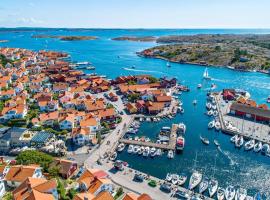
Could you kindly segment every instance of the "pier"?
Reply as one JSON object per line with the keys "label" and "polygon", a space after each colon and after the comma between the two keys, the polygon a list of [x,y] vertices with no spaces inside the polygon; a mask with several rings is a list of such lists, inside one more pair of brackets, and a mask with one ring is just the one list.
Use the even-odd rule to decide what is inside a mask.
{"label": "pier", "polygon": [[[216,102],[217,106],[218,113],[219,113],[218,117],[220,121],[221,125],[221,131],[227,134],[232,135],[239,135],[244,137],[244,139],[254,139],[257,141],[261,141],[259,142],[270,144],[270,126],[266,124],[258,123],[260,122],[253,121],[228,114],[230,109],[231,103],[231,102],[226,103],[222,98],[221,94],[220,93],[218,94],[214,94],[214,98]],[[225,124],[225,121],[229,121],[238,129],[236,130],[232,130],[227,128]]]}
{"label": "pier", "polygon": [[119,141],[120,143],[136,145],[143,146],[153,147],[165,150],[175,150],[176,144],[177,132],[178,126],[177,124],[173,124],[171,130],[169,142],[168,144],[159,144],[151,142],[135,141],[136,140],[120,139]]}

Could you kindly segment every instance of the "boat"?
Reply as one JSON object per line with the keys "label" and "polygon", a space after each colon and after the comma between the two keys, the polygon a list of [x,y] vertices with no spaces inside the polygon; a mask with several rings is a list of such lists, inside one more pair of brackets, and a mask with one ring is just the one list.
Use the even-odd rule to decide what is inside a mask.
{"label": "boat", "polygon": [[216,117],[218,116],[218,111],[216,110],[214,111],[213,112],[213,116]]}
{"label": "boat", "polygon": [[170,159],[174,158],[174,153],[171,149],[170,151],[169,149],[167,157]]}
{"label": "boat", "polygon": [[216,105],[212,105],[212,109],[215,110],[217,110],[217,106]]}
{"label": "boat", "polygon": [[236,200],[245,200],[247,196],[247,190],[243,188],[238,188],[236,192],[235,199]]}
{"label": "boat", "polygon": [[117,157],[117,153],[115,151],[110,157],[109,159],[113,161],[115,161]]}
{"label": "boat", "polygon": [[144,147],[140,147],[138,150],[137,154],[140,155],[143,153],[144,149]]}
{"label": "boat", "polygon": [[88,65],[92,63],[86,61],[84,62],[78,62],[75,64],[80,65]]}
{"label": "boat", "polygon": [[240,136],[240,138],[239,136],[237,140],[235,140],[235,146],[239,148],[244,144],[244,141],[243,136]]}
{"label": "boat", "polygon": [[167,172],[166,179],[165,180],[169,182],[172,180],[172,174],[168,173]]}
{"label": "boat", "polygon": [[86,69],[86,66],[82,65],[78,66],[77,65],[76,69]]}
{"label": "boat", "polygon": [[91,66],[87,66],[89,67],[86,67],[86,69],[91,70],[95,70],[95,67]]}
{"label": "boat", "polygon": [[210,129],[214,128],[215,124],[215,123],[214,119],[212,122],[211,120],[208,124],[208,128]]}
{"label": "boat", "polygon": [[193,100],[192,104],[193,102],[193,105],[195,105],[197,104],[197,100]]}
{"label": "boat", "polygon": [[225,196],[226,200],[233,200],[235,196],[236,192],[234,187],[232,186],[228,186],[225,191]]}
{"label": "boat", "polygon": [[120,143],[117,148],[118,153],[119,152],[122,152],[124,150],[125,146],[125,144],[124,143]]}
{"label": "boat", "polygon": [[161,149],[157,149],[156,154],[156,156],[161,156],[162,154],[162,150]]}
{"label": "boat", "polygon": [[167,62],[166,65],[167,67],[171,67],[170,62]]}
{"label": "boat", "polygon": [[207,111],[207,115],[210,116],[214,115],[213,114],[213,112],[214,111],[211,110]]}
{"label": "boat", "polygon": [[117,160],[116,162],[115,160],[114,166],[116,169],[122,171],[124,169],[123,162],[119,160]]}
{"label": "boat", "polygon": [[262,154],[265,155],[268,153],[270,148],[268,144],[263,144],[261,151]]}
{"label": "boat", "polygon": [[208,191],[209,193],[209,197],[212,198],[217,191],[218,187],[218,181],[214,179],[211,179],[209,183]]}
{"label": "boat", "polygon": [[140,146],[136,145],[135,147],[134,145],[133,152],[135,154],[137,154],[140,148]]}
{"label": "boat", "polygon": [[224,200],[225,194],[225,190],[223,188],[219,187],[217,191],[217,200]]}
{"label": "boat", "polygon": [[255,141],[254,139],[249,140],[251,141],[246,142],[244,148],[245,146],[245,150],[247,150],[247,151],[252,149],[253,147],[254,149]]}
{"label": "boat", "polygon": [[184,112],[184,108],[183,108],[180,106],[177,107],[177,112],[183,114]]}
{"label": "boat", "polygon": [[193,189],[201,182],[202,178],[202,174],[197,171],[194,171],[191,177],[190,176],[189,187],[187,187],[191,190]]}
{"label": "boat", "polygon": [[200,184],[199,185],[199,193],[202,193],[206,191],[208,187],[209,183],[209,179],[208,178],[204,178]]}
{"label": "boat", "polygon": [[183,150],[185,145],[185,139],[181,136],[179,136],[176,141],[176,150],[179,150],[177,151],[181,150],[180,151]]}
{"label": "boat", "polygon": [[231,137],[230,141],[234,143],[236,142],[237,139],[238,141],[239,136],[237,135],[233,135],[235,136]]}
{"label": "boat", "polygon": [[215,128],[218,132],[221,128],[221,125],[219,121],[216,121],[215,124]]}
{"label": "boat", "polygon": [[128,150],[127,149],[128,153],[133,153],[134,146],[133,145],[129,145]]}
{"label": "boat", "polygon": [[187,179],[187,176],[186,175],[182,173],[181,175],[180,173],[178,180],[178,184],[179,186],[184,185]]}
{"label": "boat", "polygon": [[208,71],[208,68],[205,68],[205,70],[203,74],[203,78],[207,80],[211,80],[211,76],[210,78]]}
{"label": "boat", "polygon": [[257,142],[254,146],[254,152],[256,152],[257,153],[261,151],[263,144],[262,146],[262,142]]}
{"label": "boat", "polygon": [[216,140],[214,140],[214,144],[217,146],[220,146],[219,142]]}
{"label": "boat", "polygon": [[267,99],[267,103],[270,103],[270,94]]}
{"label": "boat", "polygon": [[179,123],[178,126],[178,133],[183,134],[185,134],[186,130],[186,125],[183,123]]}
{"label": "boat", "polygon": [[197,87],[198,89],[202,88],[202,84],[198,84]]}
{"label": "boat", "polygon": [[145,147],[143,154],[144,157],[147,157],[149,155],[150,151],[150,147]]}
{"label": "boat", "polygon": [[201,136],[200,137],[201,141],[206,145],[209,145],[210,143],[210,141],[208,139]]}
{"label": "boat", "polygon": [[212,104],[208,102],[207,104],[206,102],[206,107],[209,111],[212,107]]}
{"label": "boat", "polygon": [[172,181],[171,179],[172,184],[177,185],[178,184],[179,176],[176,174],[172,174]]}
{"label": "boat", "polygon": [[156,148],[152,147],[150,150],[150,156],[153,157],[156,155]]}

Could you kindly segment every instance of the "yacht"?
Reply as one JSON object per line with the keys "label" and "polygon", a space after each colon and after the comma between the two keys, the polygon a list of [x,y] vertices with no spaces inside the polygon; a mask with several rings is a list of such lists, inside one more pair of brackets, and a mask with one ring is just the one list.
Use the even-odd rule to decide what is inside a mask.
{"label": "yacht", "polygon": [[254,139],[251,140],[245,143],[245,150],[247,150],[247,151],[252,149],[253,147],[254,149],[255,141]]}
{"label": "yacht", "polygon": [[178,184],[179,186],[184,185],[187,179],[187,176],[184,174],[180,174],[178,180]]}
{"label": "yacht", "polygon": [[135,154],[137,154],[140,148],[140,146],[136,145],[135,147],[134,145],[133,152]]}
{"label": "yacht", "polygon": [[213,111],[211,110],[210,109],[207,113],[208,116],[212,116],[213,115]]}
{"label": "yacht", "polygon": [[208,128],[210,129],[214,128],[215,124],[215,123],[214,119],[212,122],[211,120],[208,124]]}
{"label": "yacht", "polygon": [[212,107],[212,104],[208,102],[206,105],[206,107],[209,111]]}
{"label": "yacht", "polygon": [[214,140],[214,144],[217,146],[220,146],[219,142],[216,140]]}
{"label": "yacht", "polygon": [[201,181],[202,179],[202,174],[197,171],[194,171],[191,177],[190,178],[189,184],[189,188],[190,190],[194,189]]}
{"label": "yacht", "polygon": [[217,191],[217,200],[224,200],[225,194],[225,190],[223,188],[219,187]]}
{"label": "yacht", "polygon": [[208,71],[208,68],[205,68],[205,70],[203,74],[203,78],[209,80],[211,80],[211,76],[210,78]]}
{"label": "yacht", "polygon": [[144,149],[144,147],[141,147],[139,148],[137,153],[139,154],[137,155],[141,155],[143,153]]}
{"label": "yacht", "polygon": [[216,110],[214,111],[213,112],[213,116],[216,117],[218,116],[218,111]]}
{"label": "yacht", "polygon": [[144,157],[147,157],[149,155],[150,151],[150,147],[145,147],[143,154]]}
{"label": "yacht", "polygon": [[225,194],[226,200],[233,200],[235,196],[236,192],[234,187],[232,186],[228,186],[225,191]]}
{"label": "yacht", "polygon": [[162,154],[162,150],[161,149],[157,149],[156,154],[157,156],[161,156]]}
{"label": "yacht", "polygon": [[211,179],[209,183],[208,191],[209,193],[209,197],[212,198],[217,191],[218,187],[218,181],[214,179]]}
{"label": "yacht", "polygon": [[181,136],[180,135],[177,139],[176,144],[176,150],[179,150],[177,151],[181,150],[180,151],[183,150],[185,145],[185,139]]}
{"label": "yacht", "polygon": [[239,136],[237,140],[235,140],[235,146],[239,148],[244,144],[244,141],[243,136],[240,136],[240,138]]}
{"label": "yacht", "polygon": [[117,148],[118,153],[119,152],[122,152],[124,150],[125,146],[125,144],[124,143],[120,143]]}
{"label": "yacht", "polygon": [[201,136],[200,137],[200,138],[203,143],[203,144],[208,145],[210,144],[210,141],[208,139]]}
{"label": "yacht", "polygon": [[179,177],[177,174],[172,174],[172,178],[171,182],[175,185],[179,184],[178,183]]}
{"label": "yacht", "polygon": [[128,150],[127,149],[128,153],[133,153],[134,146],[133,145],[129,145]]}
{"label": "yacht", "polygon": [[262,142],[257,142],[254,146],[254,152],[256,152],[256,153],[261,151],[263,144],[262,146]]}
{"label": "yacht", "polygon": [[204,178],[200,184],[199,185],[199,193],[202,193],[206,191],[208,187],[209,183],[209,182],[208,178]]}
{"label": "yacht", "polygon": [[221,128],[221,125],[219,121],[216,121],[215,124],[215,128],[218,132]]}
{"label": "yacht", "polygon": [[156,148],[152,147],[150,150],[150,156],[153,157],[156,155]]}
{"label": "yacht", "polygon": [[212,105],[212,109],[215,110],[217,109],[217,106],[216,105]]}
{"label": "yacht", "polygon": [[87,66],[86,69],[91,70],[95,70],[95,67],[93,66]]}
{"label": "yacht", "polygon": [[265,155],[268,153],[270,148],[268,144],[263,144],[261,151],[262,154]]}
{"label": "yacht", "polygon": [[170,151],[169,149],[167,157],[170,159],[174,158],[174,153],[171,149]]}
{"label": "yacht", "polygon": [[179,123],[178,128],[178,132],[181,134],[185,134],[186,130],[186,125],[183,123]]}
{"label": "yacht", "polygon": [[168,173],[167,172],[166,179],[165,180],[169,182],[172,180],[172,174]]}
{"label": "yacht", "polygon": [[234,143],[238,140],[239,136],[237,135],[233,135],[235,136],[231,137],[230,141]]}
{"label": "yacht", "polygon": [[236,192],[235,199],[236,200],[245,200],[247,195],[247,190],[242,188],[238,188]]}

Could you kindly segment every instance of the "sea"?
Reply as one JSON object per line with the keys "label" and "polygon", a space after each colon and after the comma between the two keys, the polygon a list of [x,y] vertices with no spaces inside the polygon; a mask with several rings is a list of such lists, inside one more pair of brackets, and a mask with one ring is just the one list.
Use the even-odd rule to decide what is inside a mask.
{"label": "sea", "polygon": [[[30,49],[37,51],[42,49],[60,51],[66,52],[71,55],[71,60],[75,62],[88,61],[96,67],[96,71],[88,70],[84,70],[85,73],[96,73],[104,75],[111,79],[124,75],[149,74],[158,77],[176,77],[179,83],[189,86],[191,90],[190,92],[181,94],[179,98],[183,103],[185,111],[183,115],[178,115],[173,119],[165,119],[157,123],[152,123],[146,122],[142,123],[138,135],[143,135],[155,140],[157,135],[162,126],[170,126],[174,123],[184,122],[187,127],[185,138],[186,142],[184,151],[180,154],[175,155],[174,159],[169,160],[166,155],[160,157],[150,158],[145,158],[135,155],[130,155],[125,151],[118,155],[118,159],[128,162],[130,167],[135,169],[160,178],[164,178],[168,172],[173,173],[185,173],[190,175],[194,169],[201,171],[205,177],[218,179],[220,187],[227,187],[228,185],[239,186],[248,189],[248,195],[254,195],[257,191],[265,192],[270,198],[270,157],[266,157],[252,151],[247,152],[242,149],[236,149],[230,141],[230,136],[224,134],[213,130],[208,130],[207,125],[211,119],[205,115],[206,94],[210,87],[211,83],[217,84],[216,92],[225,88],[236,88],[246,90],[251,94],[251,98],[255,100],[259,103],[266,103],[266,99],[270,93],[270,75],[253,72],[241,72],[219,67],[208,67],[209,74],[213,79],[210,83],[202,81],[202,77],[205,67],[196,65],[171,63],[171,68],[166,67],[166,61],[157,59],[139,57],[136,53],[145,49],[159,45],[153,42],[115,41],[111,38],[123,36],[155,36],[180,35],[209,34],[269,34],[270,30],[264,29],[57,29],[35,28],[24,28],[6,29],[4,28],[0,30],[0,40],[8,40],[8,43],[0,43],[0,47],[14,47]],[[84,41],[64,41],[54,38],[32,38],[33,35],[40,35],[38,34],[57,35],[97,36],[98,40]],[[210,145],[206,146],[199,140],[200,135],[207,137],[210,141]],[[214,138],[220,142],[220,148],[216,147],[213,142]],[[200,82],[204,86],[198,91],[197,86]],[[195,107],[192,102],[195,98],[198,103]]]}

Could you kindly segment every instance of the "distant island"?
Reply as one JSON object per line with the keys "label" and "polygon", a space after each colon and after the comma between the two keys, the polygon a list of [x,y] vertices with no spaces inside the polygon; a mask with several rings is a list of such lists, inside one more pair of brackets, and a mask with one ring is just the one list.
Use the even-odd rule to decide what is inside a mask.
{"label": "distant island", "polygon": [[0,40],[0,43],[4,43],[8,42],[8,40]]}
{"label": "distant island", "polygon": [[95,36],[63,36],[47,35],[33,35],[32,38],[57,38],[64,41],[74,41],[89,40],[95,40],[99,38]]}
{"label": "distant island", "polygon": [[217,66],[225,66],[233,69],[246,71],[257,70],[263,72],[267,72],[270,68],[270,35],[258,35],[252,34],[248,35],[220,34],[207,34],[203,35],[173,36],[159,37],[156,42],[164,45],[162,45],[147,49],[137,54],[146,57],[151,57],[163,59],[174,62],[195,64]]}
{"label": "distant island", "polygon": [[112,38],[112,40],[121,41],[132,41],[145,42],[149,42],[156,41],[157,38],[152,36],[135,37],[133,37],[135,36],[124,36],[120,37]]}

